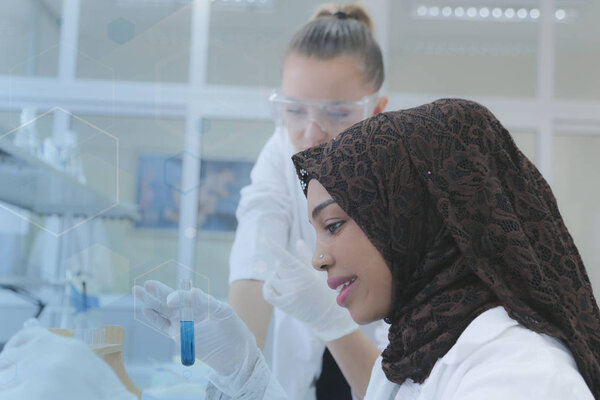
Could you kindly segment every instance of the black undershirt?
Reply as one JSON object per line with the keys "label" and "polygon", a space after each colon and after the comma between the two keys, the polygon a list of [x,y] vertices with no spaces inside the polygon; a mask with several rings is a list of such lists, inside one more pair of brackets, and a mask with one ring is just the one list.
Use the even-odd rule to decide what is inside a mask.
{"label": "black undershirt", "polygon": [[320,376],[316,383],[316,394],[318,400],[351,400],[352,398],[350,387],[329,350],[325,349],[323,356],[322,371]]}

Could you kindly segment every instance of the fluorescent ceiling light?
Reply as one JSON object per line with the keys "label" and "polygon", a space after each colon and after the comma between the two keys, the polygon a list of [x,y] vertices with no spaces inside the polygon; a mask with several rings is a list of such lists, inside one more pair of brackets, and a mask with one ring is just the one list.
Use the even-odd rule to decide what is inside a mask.
{"label": "fluorescent ceiling light", "polygon": [[[480,0],[462,0],[458,1],[438,0],[424,0],[413,3],[411,16],[416,19],[441,20],[484,21],[497,22],[532,22],[538,20],[541,15],[540,11],[535,2],[528,1],[514,2],[508,6],[505,2],[496,1],[495,5],[492,1]],[[570,22],[580,14],[579,6],[585,3],[581,1],[572,0],[568,1],[558,1],[554,16],[555,22]],[[233,0],[212,0],[216,1],[235,1]]]}

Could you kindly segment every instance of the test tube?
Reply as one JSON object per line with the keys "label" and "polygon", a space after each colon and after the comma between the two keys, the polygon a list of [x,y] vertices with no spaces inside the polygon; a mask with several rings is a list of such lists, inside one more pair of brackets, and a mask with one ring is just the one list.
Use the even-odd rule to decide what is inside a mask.
{"label": "test tube", "polygon": [[191,280],[185,279],[180,281],[180,328],[181,350],[181,361],[184,366],[190,366],[194,364],[195,360],[194,329],[193,312],[191,294],[192,285]]}

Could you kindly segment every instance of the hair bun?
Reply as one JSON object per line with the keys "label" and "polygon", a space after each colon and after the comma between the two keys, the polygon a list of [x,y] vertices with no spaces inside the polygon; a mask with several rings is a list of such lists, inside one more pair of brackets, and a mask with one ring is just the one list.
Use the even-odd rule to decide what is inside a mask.
{"label": "hair bun", "polygon": [[333,16],[337,17],[339,19],[347,19],[348,17],[348,16],[345,12],[341,11],[338,11],[334,13]]}
{"label": "hair bun", "polygon": [[363,6],[357,3],[343,4],[327,3],[329,4],[324,4],[319,7],[311,19],[314,20],[320,17],[328,16],[331,17],[335,17],[341,20],[351,19],[363,23],[368,29],[373,36],[373,25],[370,16]]}

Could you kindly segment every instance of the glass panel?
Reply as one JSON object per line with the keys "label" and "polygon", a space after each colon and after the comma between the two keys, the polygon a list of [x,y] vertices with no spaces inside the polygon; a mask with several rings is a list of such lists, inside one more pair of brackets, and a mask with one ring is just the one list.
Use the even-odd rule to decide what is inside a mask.
{"label": "glass panel", "polygon": [[293,35],[310,17],[321,1],[310,0],[308,1],[280,1],[264,2],[264,6],[251,7],[220,4],[211,4],[211,10],[207,73],[207,82],[213,84],[279,87],[282,62],[287,45]]}
{"label": "glass panel", "polygon": [[[108,127],[103,131],[119,139],[119,193],[121,201],[141,205],[145,201],[155,205],[176,202],[185,192],[172,191],[173,184],[163,171],[171,166],[169,159],[173,161],[184,152],[185,121],[180,119],[161,119],[137,117],[78,115],[72,121],[71,128],[80,135],[86,135],[94,145],[87,149],[87,156],[83,158],[87,182],[103,182],[113,173],[106,173],[111,167],[109,153],[115,149],[108,140],[103,140],[94,127]],[[170,258],[176,259],[178,248],[178,210],[176,205],[173,211],[174,222],[165,227],[156,221],[140,226],[116,220],[102,220],[106,233],[106,247],[111,249],[111,258],[113,265],[114,291],[129,292],[126,282],[151,270]],[[274,130],[271,121],[210,119],[204,121],[201,141],[202,147],[202,160],[213,162],[211,169],[217,162],[226,163],[234,169],[237,180],[248,180],[249,169],[237,169],[236,164],[251,166],[256,159],[262,147]],[[199,230],[197,237],[195,269],[209,278],[211,294],[225,298],[228,290],[228,261],[233,238],[233,230],[222,229],[213,224]],[[171,266],[152,271],[152,279],[158,279],[168,282],[173,279]],[[237,187],[220,197],[216,201],[232,202],[239,192]],[[146,168],[142,163],[143,157],[155,157],[156,171]],[[230,204],[227,210],[228,215],[221,218],[229,220],[237,204]],[[132,272],[122,270],[124,264],[136,267]],[[144,177],[149,178],[150,186],[142,184]],[[161,176],[148,176],[153,171]],[[201,189],[201,198],[207,193]],[[157,209],[152,206],[145,210]],[[219,212],[218,204],[215,212]]]}
{"label": "glass panel", "polygon": [[600,186],[598,182],[597,172],[600,168],[600,160],[597,156],[600,152],[600,135],[594,136],[556,135],[554,144],[555,154],[553,189],[566,224],[580,252],[596,294],[600,296]]}
{"label": "glass panel", "polygon": [[145,0],[139,1],[118,0],[110,1],[82,0],[81,9],[77,76],[83,78],[170,82],[188,82],[188,72],[191,17],[191,5],[186,2],[175,1],[171,2]]}
{"label": "glass panel", "polygon": [[[469,95],[535,96],[538,25],[529,17],[520,19],[516,15],[518,8],[510,8],[515,15],[510,18],[504,16],[509,8],[502,6],[503,2],[497,2],[498,7],[490,6],[490,1],[469,1],[467,7],[463,7],[457,2],[430,2],[430,6],[424,6],[422,1],[390,1],[389,56],[388,84],[391,91],[437,93],[460,96]],[[500,18],[493,18],[494,9],[502,10]]]}
{"label": "glass panel", "polygon": [[[115,190],[114,183],[110,188],[106,183],[108,177],[112,177],[115,169],[114,140],[108,140],[105,134],[98,133],[98,127],[109,127],[101,130],[119,140],[119,202],[135,204],[139,201],[138,193],[140,171],[139,157],[148,154],[160,154],[168,157],[179,153],[183,150],[185,122],[180,119],[157,119],[150,117],[142,117],[91,115],[77,115],[72,119],[71,128],[80,136],[87,136],[89,146],[81,149],[85,154],[82,158],[87,181],[92,186],[102,185],[114,195]],[[118,220],[102,219],[105,235],[103,242],[109,251],[114,281],[113,291],[125,293],[129,293],[133,284],[130,280],[171,258],[177,259],[177,229],[165,230],[138,229],[131,223]],[[129,266],[144,266],[138,271],[129,271]],[[161,278],[160,274],[154,278]]]}
{"label": "glass panel", "polygon": [[[254,163],[267,140],[273,134],[274,128],[271,121],[208,119],[204,122],[204,131],[202,137],[202,160],[223,161],[229,161],[235,174],[236,181],[249,183],[249,168],[241,168],[245,165],[249,167]],[[216,232],[206,231],[200,233],[196,251],[196,263],[200,271],[209,271],[211,293],[219,297],[225,298],[228,291],[229,255],[233,241],[234,232]],[[227,199],[235,197],[229,195]],[[228,213],[234,208],[230,207]]]}
{"label": "glass panel", "polygon": [[584,2],[573,2],[572,8],[568,9],[574,16],[565,22],[556,25],[556,97],[587,100],[600,100],[600,80],[597,75],[600,68],[600,25],[598,21],[600,17],[600,1],[586,1]]}
{"label": "glass panel", "polygon": [[[135,196],[137,163],[138,154],[142,153],[159,152],[168,156],[181,152],[183,148],[185,124],[182,119],[157,119],[150,117],[141,117],[82,115],[77,115],[71,121],[71,128],[80,135],[90,136],[88,142],[94,146],[89,146],[88,151],[94,150],[98,157],[108,162],[115,159],[115,139],[119,140],[119,196],[122,201],[134,203],[136,200]],[[107,174],[105,170],[91,167],[84,169],[89,182],[100,182]]]}
{"label": "glass panel", "polygon": [[60,40],[60,28],[62,5],[62,0],[34,1],[12,0],[3,0],[2,5],[2,12],[0,16],[0,61],[0,74],[13,75],[48,76],[56,76],[58,68],[58,44]]}
{"label": "glass panel", "polygon": [[511,132],[513,139],[519,148],[525,155],[527,158],[533,162],[535,162],[536,152],[536,132],[520,132]]}
{"label": "glass panel", "polygon": [[270,121],[241,120],[207,119],[204,123],[205,125],[202,137],[202,153],[204,157],[215,158],[234,158],[242,160],[248,160],[254,162],[257,158],[262,148],[268,139],[274,133],[274,124]]}

